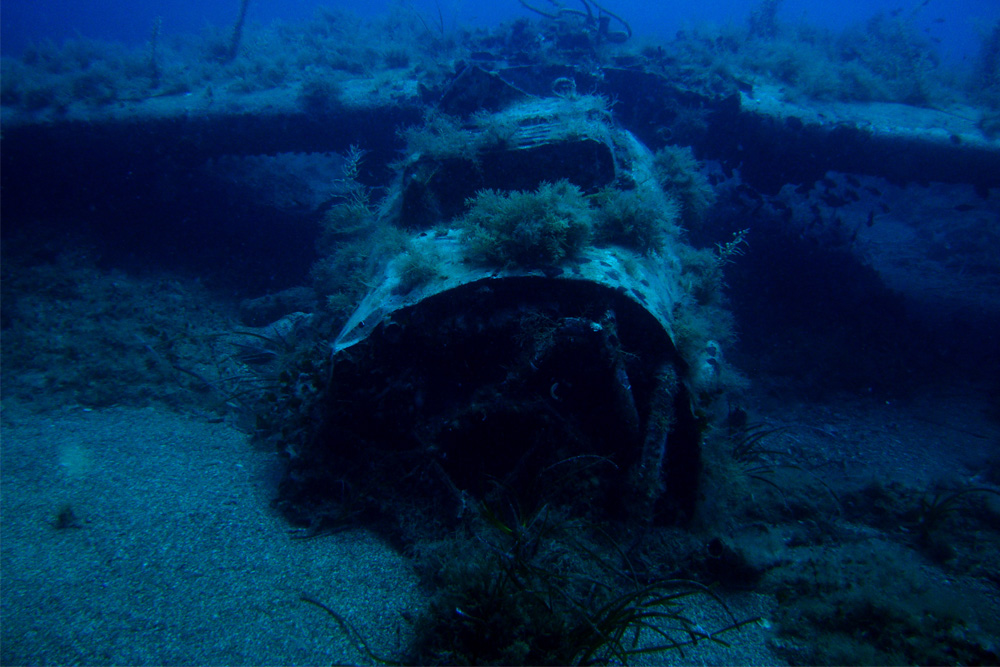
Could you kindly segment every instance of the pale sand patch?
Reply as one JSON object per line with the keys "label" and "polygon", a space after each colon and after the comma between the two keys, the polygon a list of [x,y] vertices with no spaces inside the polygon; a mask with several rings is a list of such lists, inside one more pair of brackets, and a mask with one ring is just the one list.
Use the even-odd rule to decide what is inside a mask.
{"label": "pale sand patch", "polygon": [[[99,663],[130,664],[318,664],[371,662],[365,654],[354,648],[328,614],[299,600],[304,592],[335,609],[366,634],[374,649],[390,655],[405,645],[411,628],[399,613],[417,611],[422,603],[409,563],[368,532],[359,530],[312,540],[291,540],[287,523],[270,508],[280,468],[276,454],[255,450],[245,435],[229,427],[157,409],[116,408],[89,412],[78,408],[38,416],[5,401],[2,440],[2,550],[0,556],[2,571],[2,663],[7,664]],[[57,530],[52,525],[61,510],[69,506],[82,527]]]}

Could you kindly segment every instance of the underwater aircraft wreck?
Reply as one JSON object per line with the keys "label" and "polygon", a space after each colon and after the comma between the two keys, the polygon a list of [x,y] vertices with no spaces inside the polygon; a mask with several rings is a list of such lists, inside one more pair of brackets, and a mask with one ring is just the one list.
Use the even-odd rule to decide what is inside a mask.
{"label": "underwater aircraft wreck", "polygon": [[[745,664],[995,664],[997,629],[1000,364],[1000,24],[984,47],[976,77],[947,88],[927,39],[902,16],[882,14],[844,33],[779,23],[776,0],[763,0],[744,26],[682,30],[670,41],[639,34],[603,0],[522,0],[525,18],[483,30],[454,25],[403,2],[370,21],[329,9],[304,24],[247,25],[243,0],[235,29],[160,36],[135,49],[83,39],[31,46],[19,59],[0,58],[3,287],[5,482],[12,526],[3,643],[13,662],[172,661],[379,664],[578,664],[668,661]],[[98,592],[64,584],[118,582]]]}
{"label": "underwater aircraft wreck", "polygon": [[[355,184],[321,211],[364,208],[362,231],[391,230],[399,242],[382,248],[363,294],[313,358],[273,394],[263,420],[290,462],[280,502],[295,520],[315,526],[338,520],[359,497],[411,506],[447,525],[501,487],[602,517],[671,524],[691,516],[698,492],[701,431],[722,409],[724,395],[742,381],[725,360],[728,321],[721,296],[723,267],[743,238],[712,251],[696,250],[686,242],[683,226],[700,214],[691,197],[671,186],[679,176],[657,150],[672,144],[740,172],[744,182],[765,193],[836,170],[904,182],[918,178],[972,184],[983,190],[1000,186],[1000,145],[963,115],[890,103],[790,103],[770,86],[684,77],[661,50],[626,54],[603,50],[628,40],[629,24],[591,1],[573,12],[554,13],[521,2],[544,19],[471,40],[445,72],[328,84],[317,78],[251,93],[205,88],[125,100],[98,107],[72,103],[58,109],[12,109],[4,113],[3,189],[19,194],[11,206],[45,211],[45,192],[55,180],[75,189],[64,201],[118,211],[123,219],[149,206],[151,192],[175,191],[166,197],[211,196],[178,189],[192,172],[228,158],[359,152],[349,165]],[[264,236],[263,248],[301,265],[282,228],[254,232]],[[299,328],[315,327],[321,317],[295,317]],[[277,307],[269,317],[287,321],[292,309]],[[379,206],[360,194],[378,188]],[[402,141],[399,127],[416,128]]]}

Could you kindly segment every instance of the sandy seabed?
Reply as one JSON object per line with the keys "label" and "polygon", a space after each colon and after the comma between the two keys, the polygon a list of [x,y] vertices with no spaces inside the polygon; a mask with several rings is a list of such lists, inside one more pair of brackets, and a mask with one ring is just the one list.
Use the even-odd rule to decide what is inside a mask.
{"label": "sandy seabed", "polygon": [[[302,601],[303,595],[325,603],[360,631],[375,654],[401,660],[414,634],[412,621],[428,601],[409,560],[369,531],[356,529],[314,539],[296,539],[290,524],[271,507],[282,468],[278,455],[255,446],[246,434],[226,423],[159,407],[64,408],[42,413],[14,399],[2,405],[2,497],[0,660],[5,665],[73,664],[198,665],[272,664],[297,665],[373,663],[372,659],[324,610]],[[981,406],[966,406],[966,414],[942,399],[893,404],[861,399],[828,405],[781,403],[784,418],[814,427],[801,431],[800,447],[841,463],[830,484],[863,483],[865,479],[901,479],[918,484],[951,471],[967,475],[988,455],[991,437],[964,432],[973,426],[995,436],[996,428],[981,421]],[[729,648],[704,642],[681,653],[671,651],[643,656],[643,664],[783,664],[769,649],[774,598],[750,592],[726,596],[726,603],[739,619],[760,617],[762,621],[725,635]],[[707,629],[727,625],[716,607],[685,609]],[[70,527],[56,528],[59,516],[71,510]]]}
{"label": "sandy seabed", "polygon": [[[364,630],[373,649],[392,655],[405,643],[410,627],[399,613],[420,605],[416,579],[407,561],[369,532],[358,530],[312,540],[293,540],[287,522],[270,507],[281,466],[275,454],[254,449],[246,435],[229,426],[154,408],[69,409],[40,416],[6,402],[3,408],[2,485],[2,663],[7,664],[347,664],[370,661],[321,609],[300,601],[303,593],[325,603]],[[78,527],[53,529],[64,508],[71,508]]]}
{"label": "sandy seabed", "polygon": [[[300,600],[304,594],[336,610],[365,636],[374,654],[400,657],[413,633],[411,620],[425,602],[409,562],[369,531],[355,530],[309,540],[294,539],[289,524],[270,507],[281,469],[277,455],[254,447],[245,434],[229,426],[159,408],[66,409],[40,414],[7,400],[3,405],[2,488],[2,664],[270,664],[299,665],[372,663],[372,659],[324,611]],[[676,663],[705,664],[734,661],[744,664],[773,664],[778,660],[764,647],[768,630],[763,622],[726,637],[730,648],[708,644],[646,658]],[[728,601],[731,609],[743,618],[766,615],[767,597],[749,594]],[[56,530],[57,517],[70,507],[76,526]],[[704,609],[706,628],[721,622],[716,610]]]}

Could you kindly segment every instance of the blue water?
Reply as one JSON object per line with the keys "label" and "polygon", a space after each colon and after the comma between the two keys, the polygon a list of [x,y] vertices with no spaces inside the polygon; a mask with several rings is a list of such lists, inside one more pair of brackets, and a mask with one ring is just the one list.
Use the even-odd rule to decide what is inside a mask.
{"label": "blue water", "polygon": [[[205,2],[158,0],[143,2],[84,0],[4,0],[0,28],[0,48],[3,54],[19,54],[27,44],[47,39],[58,41],[79,36],[141,44],[148,39],[153,22],[160,17],[164,34],[195,31],[209,25],[230,26],[240,8],[237,0]],[[788,0],[781,7],[782,19],[805,21],[837,30],[880,12],[900,11],[914,16],[918,27],[939,42],[944,53],[959,60],[973,54],[983,34],[1000,16],[1000,4],[992,0],[860,0],[853,2],[825,2],[821,0]],[[637,33],[668,36],[689,24],[742,22],[755,3],[750,0],[705,0],[698,2],[648,2],[641,0],[624,0],[607,4],[609,9],[629,18]],[[449,26],[486,26],[529,14],[517,1],[479,2],[456,0],[414,0],[400,3],[430,17],[442,16]],[[388,0],[368,2],[317,2],[313,0],[251,0],[247,20],[264,24],[276,21],[299,21],[310,18],[318,7],[344,8],[368,17],[384,12],[393,4]]]}

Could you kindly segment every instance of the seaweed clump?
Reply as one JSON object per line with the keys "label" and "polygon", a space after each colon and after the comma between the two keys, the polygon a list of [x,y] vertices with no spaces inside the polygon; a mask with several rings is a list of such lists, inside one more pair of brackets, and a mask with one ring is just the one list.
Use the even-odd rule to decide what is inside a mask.
{"label": "seaweed clump", "polygon": [[672,199],[663,198],[658,202],[651,201],[636,191],[623,191],[612,188],[606,188],[595,197],[600,205],[596,213],[597,225],[596,235],[598,240],[632,249],[645,254],[650,254],[662,248],[669,238],[676,235],[680,208]]}
{"label": "seaweed clump", "polygon": [[593,215],[588,202],[578,187],[564,179],[554,183],[543,183],[533,192],[516,191],[505,193],[492,190],[481,190],[467,202],[469,209],[461,222],[470,259],[481,262],[530,267],[553,265],[578,254],[590,240],[593,224]]}
{"label": "seaweed clump", "polygon": [[[683,659],[686,648],[704,641],[726,645],[720,635],[752,623],[758,619],[737,620],[719,596],[695,581],[640,575],[612,536],[584,521],[570,519],[546,503],[529,514],[520,513],[515,502],[506,512],[485,503],[470,537],[437,548],[425,544],[425,569],[440,585],[426,615],[418,621],[418,639],[409,658],[417,664],[584,664],[623,663],[666,651],[676,651]],[[716,607],[721,624],[702,623],[703,610]]]}
{"label": "seaweed clump", "polygon": [[677,202],[679,219],[686,229],[691,230],[699,227],[705,216],[716,200],[716,194],[708,179],[701,171],[701,166],[690,147],[674,146],[667,145],[657,151],[654,156],[654,167],[659,184],[668,195]]}

